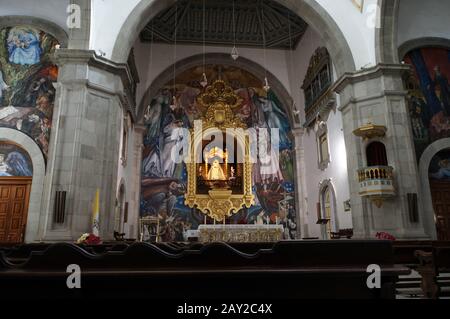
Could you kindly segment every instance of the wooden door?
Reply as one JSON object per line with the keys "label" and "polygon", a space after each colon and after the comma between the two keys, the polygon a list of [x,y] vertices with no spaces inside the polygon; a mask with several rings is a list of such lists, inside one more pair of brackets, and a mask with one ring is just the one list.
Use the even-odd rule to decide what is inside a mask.
{"label": "wooden door", "polygon": [[436,224],[438,236],[438,240],[449,241],[450,239],[450,182],[445,181],[438,181],[432,180],[430,183],[433,200],[433,204],[436,218]]}
{"label": "wooden door", "polygon": [[31,186],[32,178],[12,177],[2,177],[0,180],[0,243],[5,244],[12,244],[23,243],[25,234]]}

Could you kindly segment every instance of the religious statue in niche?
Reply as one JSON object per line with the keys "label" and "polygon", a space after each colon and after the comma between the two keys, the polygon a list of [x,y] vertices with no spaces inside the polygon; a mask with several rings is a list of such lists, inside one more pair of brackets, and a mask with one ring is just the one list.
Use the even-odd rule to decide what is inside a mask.
{"label": "religious statue in niche", "polygon": [[[265,91],[261,79],[238,67],[216,64],[194,66],[176,76],[176,82],[161,83],[161,87],[148,102],[144,117],[147,129],[144,138],[144,145],[142,165],[142,181],[140,211],[141,217],[159,217],[161,221],[161,241],[182,241],[187,239],[187,235],[190,230],[195,230],[204,222],[205,212],[187,205],[186,198],[190,166],[183,161],[177,162],[171,158],[172,151],[182,145],[187,137],[177,130],[181,127],[189,132],[194,129],[196,121],[203,121],[206,117],[211,104],[202,105],[198,98],[208,90],[198,83],[204,72],[211,83],[221,79],[241,99],[241,103],[231,108],[233,117],[238,119],[242,126],[258,133],[258,149],[269,145],[270,129],[275,127],[279,129],[279,155],[270,163],[265,164],[259,160],[253,162],[250,173],[254,204],[248,208],[244,206],[236,213],[227,218],[228,224],[253,224],[257,222],[257,217],[262,215],[264,221],[273,224],[277,222],[290,229],[284,239],[294,238],[296,226],[295,189],[294,150],[289,134],[291,130],[288,112],[289,107],[283,104],[274,91]],[[208,166],[202,160],[193,167],[196,171],[195,180],[198,184],[196,190],[201,196],[208,197],[209,191],[220,190],[235,193],[242,192],[244,173],[244,166],[232,162],[233,155],[243,138],[239,135],[229,137],[228,142],[235,140],[235,149],[225,143],[221,144],[216,141],[217,153],[223,152],[227,154],[228,166],[226,158],[212,157],[208,159]],[[218,160],[227,181],[209,181],[208,174],[215,160]],[[216,112],[209,112],[220,121],[231,114],[224,112],[227,108],[216,106]],[[212,147],[205,148],[212,142],[210,137],[203,142],[198,142],[198,154],[211,151]],[[223,129],[223,141],[227,140]],[[270,147],[266,153],[272,155]]]}
{"label": "religious statue in niche", "polygon": [[223,80],[218,80],[197,98],[198,104],[207,109],[206,114],[201,120],[201,130],[193,129],[191,138],[193,142],[191,147],[190,160],[188,164],[188,189],[185,197],[187,206],[197,209],[219,222],[238,212],[244,207],[248,208],[254,204],[254,196],[252,192],[252,183],[250,155],[250,138],[246,129],[246,125],[234,114],[233,109],[241,106],[242,100]]}

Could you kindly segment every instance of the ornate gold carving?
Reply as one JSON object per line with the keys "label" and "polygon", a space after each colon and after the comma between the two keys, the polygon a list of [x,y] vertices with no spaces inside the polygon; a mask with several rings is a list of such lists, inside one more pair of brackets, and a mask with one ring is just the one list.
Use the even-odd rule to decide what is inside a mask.
{"label": "ornate gold carving", "polygon": [[[190,156],[190,161],[187,165],[188,175],[188,183],[187,192],[185,196],[185,204],[190,207],[195,208],[219,222],[236,213],[244,206],[248,208],[254,203],[254,197],[252,191],[251,166],[250,157],[250,145],[248,133],[244,131],[247,127],[239,118],[235,116],[233,109],[239,107],[243,100],[235,94],[232,88],[227,85],[224,81],[218,80],[205,90],[205,93],[200,95],[197,100],[198,104],[207,110],[205,115],[202,119],[202,132],[191,131],[191,140],[192,142]],[[197,160],[203,140],[203,132],[212,128],[216,128],[225,134],[227,129],[243,129],[235,131],[235,137],[238,145],[244,153],[243,174],[243,190],[242,194],[235,194],[230,190],[226,188],[215,188],[209,191],[207,195],[197,193]]]}
{"label": "ornate gold carving", "polygon": [[370,122],[360,127],[353,132],[355,136],[361,137],[365,140],[369,140],[373,138],[379,137],[380,138],[384,137],[386,135],[387,129],[385,126],[379,125],[375,125]]}

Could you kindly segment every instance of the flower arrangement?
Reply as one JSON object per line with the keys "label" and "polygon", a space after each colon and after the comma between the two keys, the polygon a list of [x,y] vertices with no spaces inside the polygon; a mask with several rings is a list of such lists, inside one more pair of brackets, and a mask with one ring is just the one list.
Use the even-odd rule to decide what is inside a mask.
{"label": "flower arrangement", "polygon": [[78,239],[76,243],[78,244],[91,245],[98,245],[102,244],[101,238],[93,234],[85,233]]}
{"label": "flower arrangement", "polygon": [[394,236],[386,232],[379,232],[376,234],[376,238],[380,240],[387,240],[394,241],[397,239]]}

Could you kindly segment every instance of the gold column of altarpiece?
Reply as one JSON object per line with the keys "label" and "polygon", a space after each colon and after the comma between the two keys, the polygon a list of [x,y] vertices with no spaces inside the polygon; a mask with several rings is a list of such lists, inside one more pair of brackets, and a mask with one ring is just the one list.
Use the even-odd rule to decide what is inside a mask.
{"label": "gold column of altarpiece", "polygon": [[[191,130],[191,141],[190,160],[187,164],[188,176],[188,182],[187,191],[185,197],[185,204],[192,208],[196,208],[206,215],[212,218],[217,222],[221,222],[240,211],[244,206],[248,208],[254,204],[254,196],[252,192],[252,165],[250,159],[250,139],[246,125],[232,111],[242,105],[242,99],[236,95],[231,87],[221,80],[217,80],[210,86],[206,88],[205,93],[198,96],[197,102],[200,107],[206,110],[205,114],[202,118],[202,127],[201,131]],[[227,133],[227,129],[234,129],[234,137],[240,150],[244,152],[243,156],[244,160],[242,172],[242,191],[238,194],[229,189],[224,182],[220,187],[212,187],[207,194],[197,192],[197,163],[197,159],[201,158],[204,163],[203,153],[199,158],[199,149],[203,152],[203,139],[204,133],[211,129],[215,129],[220,131],[228,137]]]}

